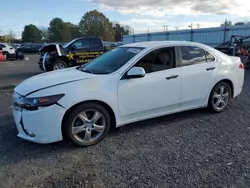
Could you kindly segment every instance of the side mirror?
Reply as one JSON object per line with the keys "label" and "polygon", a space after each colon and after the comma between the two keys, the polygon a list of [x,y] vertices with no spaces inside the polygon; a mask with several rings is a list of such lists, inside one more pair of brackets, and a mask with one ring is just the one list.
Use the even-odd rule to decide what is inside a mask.
{"label": "side mirror", "polygon": [[127,74],[126,78],[130,79],[131,78],[141,78],[145,76],[146,74],[145,70],[143,69],[145,68],[139,67],[134,67],[130,69],[127,73]]}

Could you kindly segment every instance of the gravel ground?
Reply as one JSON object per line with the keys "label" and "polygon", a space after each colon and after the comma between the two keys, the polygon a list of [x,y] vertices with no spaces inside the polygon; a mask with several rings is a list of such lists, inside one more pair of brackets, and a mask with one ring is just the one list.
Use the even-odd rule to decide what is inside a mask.
{"label": "gravel ground", "polygon": [[[247,71],[243,93],[221,114],[212,114],[203,109],[180,113],[124,126],[110,133],[107,138],[98,145],[86,148],[78,148],[62,142],[48,145],[40,145],[27,142],[16,137],[17,132],[15,126],[8,110],[4,111],[0,107],[2,115],[0,117],[0,188],[21,187],[34,187],[49,188],[78,187],[99,188],[106,187],[110,188],[145,187],[159,188],[168,187],[199,187],[206,188],[217,187],[245,188],[250,187],[250,113],[248,112],[250,104],[250,71]],[[0,101],[7,107],[11,98],[10,94],[1,94]]]}

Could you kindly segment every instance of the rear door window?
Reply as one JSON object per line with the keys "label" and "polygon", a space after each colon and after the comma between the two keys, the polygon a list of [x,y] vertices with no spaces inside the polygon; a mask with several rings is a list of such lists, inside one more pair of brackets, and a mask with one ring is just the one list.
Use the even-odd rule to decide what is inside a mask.
{"label": "rear door window", "polygon": [[74,49],[81,49],[90,48],[90,44],[89,39],[81,39],[77,41],[72,45],[76,48]]}
{"label": "rear door window", "polygon": [[183,66],[193,65],[198,64],[210,62],[214,62],[215,60],[215,56],[214,56],[210,53],[201,48],[193,46],[180,46],[181,55],[182,65]]}
{"label": "rear door window", "polygon": [[90,40],[91,42],[91,47],[94,48],[98,47],[102,47],[102,41],[101,40],[97,38],[94,38]]}
{"label": "rear door window", "polygon": [[191,46],[180,46],[180,48],[182,56],[182,66],[185,66],[197,64],[204,63],[206,62],[206,58],[205,51],[202,49],[197,47]]}

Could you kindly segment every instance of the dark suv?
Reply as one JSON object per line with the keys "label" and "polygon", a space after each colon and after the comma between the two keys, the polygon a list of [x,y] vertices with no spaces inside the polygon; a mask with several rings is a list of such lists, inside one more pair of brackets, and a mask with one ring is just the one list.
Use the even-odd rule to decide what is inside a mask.
{"label": "dark suv", "polygon": [[51,71],[64,68],[76,66],[87,63],[91,60],[97,57],[107,51],[105,47],[103,45],[101,38],[97,37],[86,37],[82,38],[79,38],[75,39],[64,45],[54,43],[49,45],[45,46],[39,50],[40,56],[39,63],[38,63],[41,70],[46,71]]}

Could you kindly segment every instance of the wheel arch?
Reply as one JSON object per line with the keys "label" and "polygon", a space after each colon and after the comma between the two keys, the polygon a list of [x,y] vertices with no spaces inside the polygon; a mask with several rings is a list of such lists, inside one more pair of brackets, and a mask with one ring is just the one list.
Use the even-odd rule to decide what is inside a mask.
{"label": "wheel arch", "polygon": [[234,87],[233,82],[229,79],[223,79],[219,81],[218,81],[213,87],[210,93],[211,95],[211,93],[216,86],[218,84],[222,82],[224,82],[228,84],[229,84],[229,85],[231,89],[231,96],[233,99],[234,93]]}
{"label": "wheel arch", "polygon": [[68,65],[69,65],[69,59],[65,56],[58,56],[55,60],[54,62],[58,60],[62,60],[63,61]]}
{"label": "wheel arch", "polygon": [[61,128],[62,134],[63,132],[63,124],[65,121],[65,120],[72,110],[74,110],[77,106],[86,104],[87,103],[94,103],[98,104],[102,106],[107,110],[110,115],[111,121],[111,129],[114,129],[116,126],[116,117],[114,112],[112,108],[106,103],[102,101],[98,100],[90,100],[86,101],[83,101],[76,104],[69,108],[64,115],[62,121]]}

